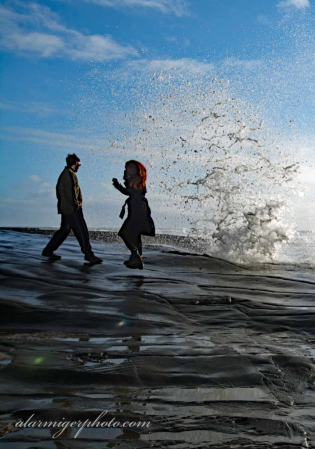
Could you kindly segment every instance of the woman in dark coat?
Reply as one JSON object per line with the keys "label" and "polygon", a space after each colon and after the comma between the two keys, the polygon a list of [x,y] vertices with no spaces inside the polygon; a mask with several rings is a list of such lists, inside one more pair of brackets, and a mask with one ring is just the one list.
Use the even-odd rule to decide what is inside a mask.
{"label": "woman in dark coat", "polygon": [[129,268],[136,268],[143,269],[142,246],[141,235],[155,236],[155,226],[151,215],[151,211],[147,199],[145,198],[146,190],[146,185],[147,172],[145,167],[139,161],[131,160],[125,163],[124,181],[125,187],[120,184],[116,178],[113,179],[113,186],[123,194],[129,197],[126,201],[121,211],[120,218],[124,217],[126,203],[128,207],[128,217],[124,222],[118,234],[123,240],[126,245],[131,252],[130,259],[124,263]]}

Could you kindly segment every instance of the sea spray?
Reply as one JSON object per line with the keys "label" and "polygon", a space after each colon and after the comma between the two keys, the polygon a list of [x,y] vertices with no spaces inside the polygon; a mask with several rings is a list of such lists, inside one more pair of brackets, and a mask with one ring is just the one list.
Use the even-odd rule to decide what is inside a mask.
{"label": "sea spray", "polygon": [[264,126],[261,113],[232,92],[228,82],[207,75],[186,77],[182,74],[161,72],[152,76],[150,82],[151,88],[139,105],[130,115],[132,122],[137,123],[136,130],[124,139],[124,146],[135,148],[136,157],[146,160],[148,167],[159,173],[152,185],[153,189],[163,193],[165,202],[175,207],[182,223],[188,226],[192,245],[202,241],[204,251],[228,256],[238,261],[259,260],[269,260],[273,258],[280,243],[287,243],[294,234],[294,226],[284,219],[290,207],[289,196],[301,192],[301,188],[295,180],[300,165],[287,148],[281,146],[276,132],[270,127]]}
{"label": "sea spray", "polygon": [[[107,117],[106,123],[108,140],[98,152],[119,165],[128,158],[140,159],[149,168],[149,184],[150,202],[153,212],[159,213],[158,229],[171,228],[181,234],[186,228],[191,246],[202,251],[240,261],[254,260],[259,261],[270,260],[275,257],[279,244],[288,242],[294,233],[294,226],[289,214],[291,196],[295,194],[302,194],[303,190],[296,179],[299,169],[298,159],[292,154],[290,147],[282,143],[286,128],[279,130],[272,121],[268,121],[268,111],[250,102],[227,80],[215,75],[211,67],[189,71],[170,66],[162,70],[140,70],[128,79],[121,73],[106,74],[106,91],[119,95],[119,91],[128,93],[121,105],[110,116],[106,112],[107,104],[99,102],[94,94],[90,102],[94,109],[99,108],[97,117]],[[99,75],[95,71],[92,75],[97,80]],[[100,84],[95,91],[102,89]]]}

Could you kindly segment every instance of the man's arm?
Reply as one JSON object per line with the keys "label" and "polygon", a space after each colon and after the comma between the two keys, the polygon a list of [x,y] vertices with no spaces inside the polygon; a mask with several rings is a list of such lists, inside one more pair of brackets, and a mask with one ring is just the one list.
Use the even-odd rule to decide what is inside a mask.
{"label": "man's arm", "polygon": [[75,197],[74,181],[70,173],[71,172],[65,172],[60,178],[58,181],[57,186],[57,196],[63,207],[66,207],[74,210],[75,207],[77,207],[77,201]]}
{"label": "man's arm", "polygon": [[82,205],[82,196],[77,176],[74,172],[71,171],[69,172],[72,183],[73,200],[77,209],[79,209]]}

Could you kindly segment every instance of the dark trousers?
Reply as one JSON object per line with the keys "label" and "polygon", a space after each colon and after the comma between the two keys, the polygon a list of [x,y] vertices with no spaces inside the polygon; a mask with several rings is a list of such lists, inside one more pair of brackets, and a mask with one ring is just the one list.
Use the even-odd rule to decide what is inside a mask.
{"label": "dark trousers", "polygon": [[71,229],[76,237],[80,245],[82,253],[87,254],[92,253],[92,249],[90,243],[88,230],[83,214],[82,208],[80,208],[67,216],[62,214],[61,219],[61,224],[60,228],[53,236],[44,250],[50,253],[55,251],[63,243],[70,233]]}
{"label": "dark trousers", "polygon": [[142,255],[142,242],[141,235],[137,231],[133,231],[129,229],[129,232],[120,232],[119,234],[120,236],[123,240],[128,249],[132,252],[134,252],[138,251],[139,255]]}

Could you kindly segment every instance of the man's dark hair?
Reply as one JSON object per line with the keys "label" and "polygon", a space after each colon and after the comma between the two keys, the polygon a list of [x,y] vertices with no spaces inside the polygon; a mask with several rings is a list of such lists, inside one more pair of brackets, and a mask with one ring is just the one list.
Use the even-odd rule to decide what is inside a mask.
{"label": "man's dark hair", "polygon": [[67,166],[70,167],[76,164],[77,161],[80,162],[80,160],[76,154],[68,154],[67,158],[66,159]]}

